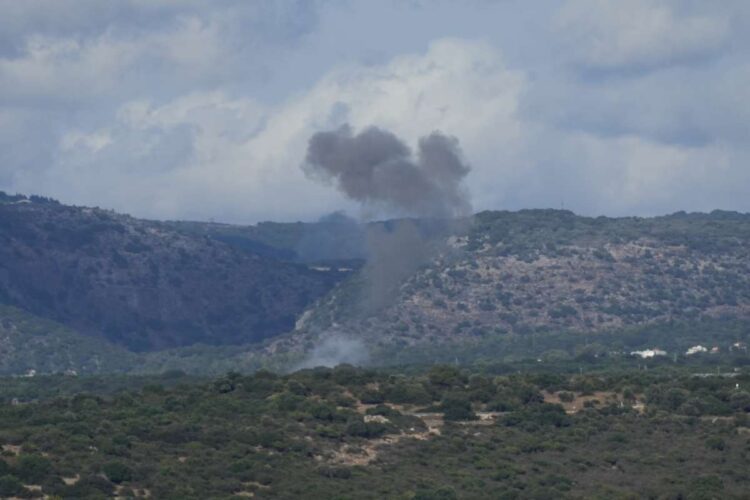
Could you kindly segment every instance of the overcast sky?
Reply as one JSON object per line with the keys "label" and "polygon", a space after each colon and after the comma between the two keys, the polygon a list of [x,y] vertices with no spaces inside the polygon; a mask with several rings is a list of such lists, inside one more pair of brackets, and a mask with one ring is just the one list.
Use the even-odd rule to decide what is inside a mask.
{"label": "overcast sky", "polygon": [[437,130],[456,137],[472,170],[466,179],[475,210],[564,207],[586,215],[644,215],[722,209],[750,212],[750,3],[745,0],[496,0],[350,0],[202,0],[0,0],[0,191],[46,194],[71,204],[100,206],[150,218],[182,218],[252,223],[262,220],[311,220],[340,208],[357,215],[359,209],[330,187],[309,180],[300,167],[310,135],[348,123],[357,131],[372,124],[392,131],[415,149],[419,138]]}

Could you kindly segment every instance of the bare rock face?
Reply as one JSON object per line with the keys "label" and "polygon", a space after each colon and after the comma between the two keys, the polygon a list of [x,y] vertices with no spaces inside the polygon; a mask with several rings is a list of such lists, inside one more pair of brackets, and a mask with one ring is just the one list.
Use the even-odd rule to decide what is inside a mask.
{"label": "bare rock face", "polygon": [[327,292],[339,278],[339,273],[312,270],[305,266],[282,262],[239,249],[211,238],[176,231],[167,224],[140,220],[101,209],[72,207],[42,198],[9,197],[4,195],[0,200],[0,302],[58,322],[87,335],[103,338],[136,351],[154,350],[202,343],[218,345],[256,342],[292,329],[297,318],[307,305]]}

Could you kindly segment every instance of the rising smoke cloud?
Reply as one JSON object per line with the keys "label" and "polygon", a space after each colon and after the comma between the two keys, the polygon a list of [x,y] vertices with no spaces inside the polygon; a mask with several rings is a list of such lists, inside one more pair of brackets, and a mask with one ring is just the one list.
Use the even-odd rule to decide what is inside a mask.
{"label": "rising smoke cloud", "polygon": [[342,193],[366,207],[382,209],[385,213],[412,216],[418,220],[402,219],[385,223],[368,225],[365,236],[368,257],[364,272],[369,287],[367,295],[359,303],[359,313],[370,315],[383,308],[396,296],[398,286],[432,256],[440,245],[436,245],[434,235],[457,229],[456,219],[470,214],[471,210],[468,194],[462,183],[471,168],[464,162],[457,139],[438,132],[422,137],[418,142],[416,155],[394,133],[372,126],[355,134],[350,126],[345,125],[336,130],[315,133],[310,139],[303,168],[308,177],[335,185]]}
{"label": "rising smoke cloud", "polygon": [[463,160],[457,139],[435,132],[419,139],[416,156],[404,142],[391,132],[372,126],[355,135],[350,126],[345,125],[336,130],[319,132],[310,137],[304,168],[307,175],[312,178],[334,183],[346,196],[363,204],[392,212],[419,217],[454,218],[470,213],[471,207],[462,181],[471,169]]}

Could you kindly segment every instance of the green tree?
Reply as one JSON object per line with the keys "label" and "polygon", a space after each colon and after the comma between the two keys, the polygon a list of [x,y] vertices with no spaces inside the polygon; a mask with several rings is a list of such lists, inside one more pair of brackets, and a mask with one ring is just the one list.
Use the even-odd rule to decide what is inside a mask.
{"label": "green tree", "polygon": [[750,393],[743,391],[732,393],[730,398],[730,402],[733,409],[746,412],[750,412]]}
{"label": "green tree", "polygon": [[0,496],[4,498],[17,496],[25,492],[25,488],[21,482],[18,478],[12,475],[7,475],[0,477]]}
{"label": "green tree", "polygon": [[451,488],[441,488],[437,489],[424,489],[418,490],[414,496],[413,495],[413,500],[454,500],[458,498],[456,492]]}
{"label": "green tree", "polygon": [[112,462],[105,464],[102,468],[102,470],[109,480],[115,484],[119,484],[123,482],[130,481],[133,479],[133,471],[126,465],[120,462]]}
{"label": "green tree", "polygon": [[466,377],[462,374],[458,368],[448,365],[438,365],[431,368],[428,374],[429,382],[434,386],[441,388],[446,388],[466,384]]}
{"label": "green tree", "polygon": [[441,404],[441,409],[444,413],[444,419],[448,421],[473,420],[478,418],[472,409],[471,402],[463,394],[448,394],[443,400]]}
{"label": "green tree", "polygon": [[16,475],[22,480],[28,483],[38,483],[44,480],[47,475],[51,472],[52,468],[51,462],[48,459],[38,455],[24,455],[19,458],[16,468]]}

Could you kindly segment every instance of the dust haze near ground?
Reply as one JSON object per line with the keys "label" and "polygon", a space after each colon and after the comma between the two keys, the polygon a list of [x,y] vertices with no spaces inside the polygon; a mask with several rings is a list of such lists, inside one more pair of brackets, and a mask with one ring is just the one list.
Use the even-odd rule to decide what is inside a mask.
{"label": "dust haze near ground", "polygon": [[369,356],[367,348],[361,340],[348,337],[344,335],[337,334],[325,339],[309,352],[306,358],[298,365],[294,367],[293,371],[306,368],[325,367],[332,367],[345,363],[357,366],[361,366],[369,360]]}

